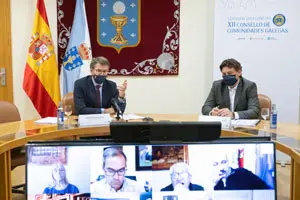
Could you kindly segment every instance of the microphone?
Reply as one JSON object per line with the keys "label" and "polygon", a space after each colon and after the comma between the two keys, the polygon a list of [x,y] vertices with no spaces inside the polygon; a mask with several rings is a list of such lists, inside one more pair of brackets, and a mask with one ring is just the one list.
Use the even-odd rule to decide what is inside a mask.
{"label": "microphone", "polygon": [[116,98],[112,98],[111,103],[116,113],[117,111],[117,114],[121,114],[122,116],[122,112],[118,104],[118,100]]}

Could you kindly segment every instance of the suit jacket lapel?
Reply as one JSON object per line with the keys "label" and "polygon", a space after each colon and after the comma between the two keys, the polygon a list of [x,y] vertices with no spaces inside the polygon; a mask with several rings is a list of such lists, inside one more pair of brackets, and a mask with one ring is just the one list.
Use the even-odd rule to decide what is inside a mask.
{"label": "suit jacket lapel", "polygon": [[225,106],[225,107],[230,109],[230,104],[229,91],[227,86],[223,84],[222,86],[223,88],[223,95]]}
{"label": "suit jacket lapel", "polygon": [[92,80],[92,76],[90,76],[88,81],[89,85],[90,92],[90,96],[94,104],[95,107],[96,105],[96,99],[97,101],[96,94],[96,89]]}
{"label": "suit jacket lapel", "polygon": [[102,106],[105,107],[106,107],[108,98],[108,91],[107,93],[108,90],[106,81],[104,81],[102,87],[102,97],[101,102],[102,100]]}
{"label": "suit jacket lapel", "polygon": [[236,109],[236,107],[238,103],[240,96],[241,98],[242,93],[242,89],[243,85],[242,82],[242,78],[241,78],[238,84],[238,85],[235,96],[234,105],[234,112]]}

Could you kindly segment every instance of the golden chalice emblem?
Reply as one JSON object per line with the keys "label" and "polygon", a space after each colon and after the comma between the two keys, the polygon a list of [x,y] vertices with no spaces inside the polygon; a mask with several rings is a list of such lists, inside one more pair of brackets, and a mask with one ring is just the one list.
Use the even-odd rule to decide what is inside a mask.
{"label": "golden chalice emblem", "polygon": [[128,41],[124,36],[122,32],[123,32],[123,27],[127,24],[128,18],[127,16],[121,15],[115,15],[110,17],[111,23],[112,25],[116,27],[116,32],[117,32],[115,36],[109,41],[114,44],[123,45],[128,43]]}

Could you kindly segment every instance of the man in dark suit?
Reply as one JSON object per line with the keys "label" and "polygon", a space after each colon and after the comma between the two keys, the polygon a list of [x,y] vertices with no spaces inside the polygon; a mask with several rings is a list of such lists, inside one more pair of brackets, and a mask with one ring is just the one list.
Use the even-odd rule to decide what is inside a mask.
{"label": "man in dark suit", "polygon": [[122,112],[123,113],[125,109],[126,105],[125,95],[125,91],[127,87],[126,79],[122,86],[117,87],[115,82],[106,79],[109,72],[110,64],[106,58],[102,57],[96,57],[92,59],[90,66],[91,75],[84,77],[80,79],[76,80],[74,87],[74,100],[76,112],[78,115],[83,114],[97,114],[106,113],[110,114],[114,113],[117,108],[113,105],[112,101],[116,101],[117,104]]}
{"label": "man in dark suit", "polygon": [[255,83],[248,80],[242,77],[242,67],[240,63],[234,59],[228,59],[221,62],[220,69],[224,79],[220,80],[214,81],[213,85],[209,94],[202,108],[202,114],[207,115],[229,117],[233,119],[255,119],[259,118],[260,114],[260,109],[257,92],[257,87]]}
{"label": "man in dark suit", "polygon": [[214,160],[213,165],[216,169],[216,176],[215,176],[213,181],[215,185],[213,190],[245,190],[266,189],[272,189],[271,187],[267,185],[264,181],[250,171],[244,168],[238,168],[234,169],[229,166],[228,158],[226,154],[225,154],[220,151],[220,153],[214,156],[213,155]]}
{"label": "man in dark suit", "polygon": [[171,184],[161,189],[161,191],[202,191],[205,189],[201,186],[196,184],[192,184],[191,181],[192,176],[189,170],[189,166],[185,163],[181,162],[175,164],[170,167]]}

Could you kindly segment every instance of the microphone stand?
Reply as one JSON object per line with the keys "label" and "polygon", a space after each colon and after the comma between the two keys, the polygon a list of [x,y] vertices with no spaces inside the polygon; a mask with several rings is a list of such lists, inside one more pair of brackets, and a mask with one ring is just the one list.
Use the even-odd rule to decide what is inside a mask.
{"label": "microphone stand", "polygon": [[116,99],[113,98],[112,100],[112,104],[114,109],[115,110],[117,115],[116,116],[116,120],[119,121],[120,121],[121,117],[120,117],[122,114],[122,112],[119,107]]}
{"label": "microphone stand", "polygon": [[116,118],[118,122],[121,118],[120,115],[120,112],[118,108],[117,111],[117,115]]}

